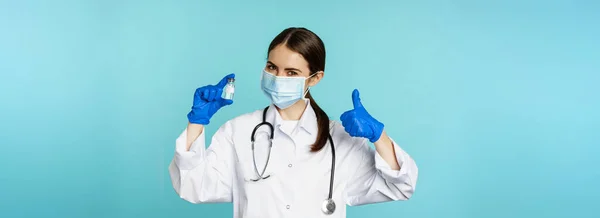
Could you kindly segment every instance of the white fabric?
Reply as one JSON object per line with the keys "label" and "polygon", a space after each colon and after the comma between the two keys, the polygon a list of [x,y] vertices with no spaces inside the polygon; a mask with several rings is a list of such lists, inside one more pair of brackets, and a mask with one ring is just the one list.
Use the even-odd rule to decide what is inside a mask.
{"label": "white fabric", "polygon": [[296,132],[298,124],[299,121],[295,120],[282,120],[280,128],[280,130],[284,132],[285,134],[290,135],[293,137],[295,137]]}
{"label": "white fabric", "polygon": [[[189,151],[186,151],[186,129],[176,140],[175,155],[169,167],[169,171],[174,189],[181,198],[193,203],[222,202],[233,202],[233,218],[268,217],[286,217],[309,218],[322,217],[339,218],[346,217],[346,205],[360,205],[372,203],[409,199],[414,192],[418,174],[418,169],[413,159],[394,142],[396,156],[401,169],[397,171],[392,169],[373,148],[369,146],[367,139],[351,137],[344,130],[343,126],[337,121],[331,121],[330,132],[334,141],[336,153],[336,163],[333,198],[337,206],[335,213],[326,216],[321,210],[321,204],[328,196],[331,161],[331,151],[329,141],[325,147],[316,153],[310,152],[310,145],[315,141],[318,131],[315,112],[309,105],[295,127],[296,131],[281,131],[283,120],[272,104],[267,115],[267,121],[273,124],[275,131],[271,156],[265,175],[272,175],[267,180],[250,181],[257,178],[253,164],[250,137],[255,126],[262,121],[262,109],[232,119],[220,127],[213,137],[209,147],[205,150],[205,136],[203,132],[193,143]],[[264,126],[257,131],[255,152],[258,171],[262,171],[266,160],[268,144],[268,127]],[[378,216],[384,214],[372,214]]]}

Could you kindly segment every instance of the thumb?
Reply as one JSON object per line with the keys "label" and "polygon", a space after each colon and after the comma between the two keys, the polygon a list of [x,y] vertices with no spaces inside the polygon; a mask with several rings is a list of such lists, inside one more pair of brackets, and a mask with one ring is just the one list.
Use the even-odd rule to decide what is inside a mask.
{"label": "thumb", "polygon": [[364,107],[363,106],[360,99],[359,93],[360,92],[356,89],[355,88],[352,94],[353,105],[355,109],[360,107]]}
{"label": "thumb", "polygon": [[233,104],[233,100],[227,99],[222,99],[220,103],[221,105],[221,107]]}
{"label": "thumb", "polygon": [[224,88],[227,83],[228,83],[228,79],[233,78],[235,78],[235,75],[236,74],[232,73],[225,76],[225,77],[221,79],[221,80],[216,86],[220,88]]}

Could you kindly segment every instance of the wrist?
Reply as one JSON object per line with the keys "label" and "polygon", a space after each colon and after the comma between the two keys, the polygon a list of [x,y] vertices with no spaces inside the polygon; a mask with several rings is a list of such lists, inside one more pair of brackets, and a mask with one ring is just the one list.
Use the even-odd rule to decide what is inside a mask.
{"label": "wrist", "polygon": [[210,120],[206,118],[200,118],[195,114],[193,110],[187,114],[187,116],[189,123],[194,124],[204,125],[208,125],[210,122]]}
{"label": "wrist", "polygon": [[373,127],[374,132],[373,136],[369,138],[369,140],[371,143],[375,143],[381,139],[384,134],[384,124],[375,120],[375,123]]}

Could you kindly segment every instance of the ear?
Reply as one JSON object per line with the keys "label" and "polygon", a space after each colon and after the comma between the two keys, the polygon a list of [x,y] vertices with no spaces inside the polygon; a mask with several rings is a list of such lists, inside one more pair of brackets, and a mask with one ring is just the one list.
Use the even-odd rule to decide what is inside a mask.
{"label": "ear", "polygon": [[314,86],[318,84],[324,76],[324,71],[319,71],[316,73],[310,78],[308,80],[308,86]]}

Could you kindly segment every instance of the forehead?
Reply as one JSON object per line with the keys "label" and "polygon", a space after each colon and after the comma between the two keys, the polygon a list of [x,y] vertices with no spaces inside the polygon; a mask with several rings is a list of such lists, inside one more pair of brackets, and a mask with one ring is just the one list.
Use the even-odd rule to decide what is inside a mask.
{"label": "forehead", "polygon": [[299,69],[303,71],[308,70],[308,63],[300,53],[295,52],[291,50],[286,46],[282,44],[276,47],[269,52],[268,60],[272,62],[279,67],[284,68],[295,68]]}

